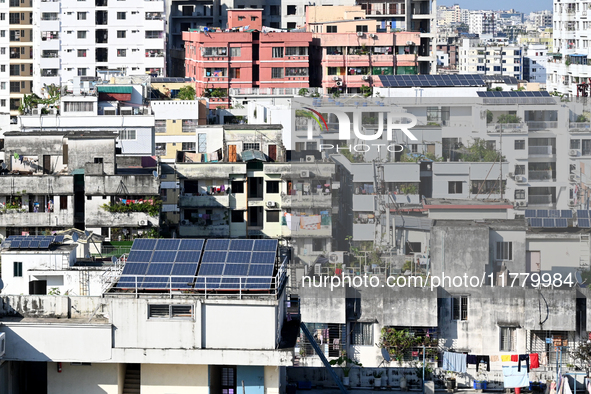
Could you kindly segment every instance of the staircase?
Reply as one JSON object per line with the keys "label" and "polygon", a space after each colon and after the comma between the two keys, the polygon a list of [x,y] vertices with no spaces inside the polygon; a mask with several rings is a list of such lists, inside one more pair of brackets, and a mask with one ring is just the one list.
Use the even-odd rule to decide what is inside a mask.
{"label": "staircase", "polygon": [[140,364],[127,364],[126,370],[123,390],[123,394],[140,394]]}

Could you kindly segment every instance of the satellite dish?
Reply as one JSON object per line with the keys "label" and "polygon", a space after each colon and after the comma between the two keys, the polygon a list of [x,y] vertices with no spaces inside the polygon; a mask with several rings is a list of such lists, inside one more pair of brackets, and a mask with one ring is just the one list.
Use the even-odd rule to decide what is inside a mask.
{"label": "satellite dish", "polygon": [[152,173],[154,177],[154,178],[158,179],[158,173],[155,169]]}
{"label": "satellite dish", "polygon": [[387,349],[386,348],[382,348],[381,350],[382,356],[386,362],[390,362],[391,360],[391,358]]}
{"label": "satellite dish", "polygon": [[79,238],[78,234],[77,233],[73,233],[72,236],[72,240],[75,242],[77,242]]}
{"label": "satellite dish", "polygon": [[88,237],[90,236],[90,232],[88,231],[84,231],[85,236]]}
{"label": "satellite dish", "polygon": [[0,165],[1,165],[2,169],[7,169],[7,167],[6,163],[2,162]]}
{"label": "satellite dish", "polygon": [[116,258],[118,257],[112,256],[111,260],[113,264],[116,264],[118,259]]}

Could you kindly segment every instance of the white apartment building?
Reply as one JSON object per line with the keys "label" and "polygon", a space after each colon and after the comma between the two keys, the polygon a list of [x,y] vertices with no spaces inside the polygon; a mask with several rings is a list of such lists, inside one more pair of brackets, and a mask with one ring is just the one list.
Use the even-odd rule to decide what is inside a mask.
{"label": "white apartment building", "polygon": [[438,25],[449,25],[461,22],[462,11],[459,5],[455,3],[455,5],[448,7],[444,6],[440,6],[438,12],[439,13],[437,21]]}
{"label": "white apartment building", "polygon": [[99,0],[68,0],[57,2],[41,2],[35,16],[36,31],[33,54],[35,59],[40,59],[34,65],[34,90],[39,95],[43,85],[66,83],[77,76],[95,76],[100,70],[117,70],[126,75],[142,75],[149,74],[161,76],[165,74],[165,40],[164,1],[132,2],[128,0],[119,1]]}
{"label": "white apartment building", "polygon": [[591,68],[588,64],[589,46],[589,34],[591,27],[586,15],[591,11],[591,2],[576,2],[572,1],[562,2],[555,0],[553,6],[554,15],[553,32],[554,55],[549,60],[547,74],[547,90],[571,96],[577,96],[583,92],[578,92],[578,84],[587,83],[591,75]]}
{"label": "white apartment building", "polygon": [[503,75],[522,79],[522,69],[523,61],[522,48],[519,46],[513,46],[509,45],[505,46],[492,46],[482,45],[481,41],[477,39],[464,39],[461,47],[459,51],[459,70],[461,74]]}
{"label": "white apartment building", "polygon": [[469,19],[468,24],[470,33],[479,35],[486,34],[493,34],[493,35],[497,32],[498,24],[497,17],[494,12],[480,11],[471,11],[469,15]]}
{"label": "white apartment building", "polygon": [[530,20],[533,21],[534,26],[543,28],[548,27],[552,27],[553,21],[553,14],[551,10],[546,10],[542,11],[536,12],[530,15]]}
{"label": "white apartment building", "polygon": [[0,134],[9,129],[10,121],[10,47],[9,48],[10,43],[9,39],[10,35],[9,30],[9,2],[0,3],[0,130]]}
{"label": "white apartment building", "polygon": [[548,60],[548,50],[545,44],[530,44],[525,51],[523,59],[523,79],[524,79],[530,82],[539,83],[545,86],[546,78],[546,72]]}

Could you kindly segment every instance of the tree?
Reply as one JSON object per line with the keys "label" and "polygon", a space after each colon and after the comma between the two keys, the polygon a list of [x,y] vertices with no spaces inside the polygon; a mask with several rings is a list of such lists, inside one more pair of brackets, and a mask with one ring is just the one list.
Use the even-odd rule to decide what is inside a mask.
{"label": "tree", "polygon": [[512,114],[501,114],[503,115],[499,115],[497,119],[497,123],[505,124],[510,123],[519,123],[521,122],[521,118],[516,115]]}
{"label": "tree", "polygon": [[405,355],[414,347],[419,343],[420,339],[414,336],[407,330],[397,330],[391,327],[382,327],[379,346],[382,348],[386,348],[390,356],[397,361],[401,365]]}
{"label": "tree", "polygon": [[580,361],[583,365],[588,376],[591,369],[591,342],[580,342],[575,350],[571,351],[571,355],[575,360]]}
{"label": "tree", "polygon": [[368,97],[372,95],[373,90],[370,86],[366,85],[362,85],[360,88],[360,92],[362,93],[364,97]]}
{"label": "tree", "polygon": [[184,100],[194,100],[196,95],[196,93],[195,88],[189,85],[180,88],[178,96],[179,99]]}
{"label": "tree", "polygon": [[489,124],[493,122],[494,116],[492,112],[493,111],[487,110],[486,115],[487,120],[487,124]]}

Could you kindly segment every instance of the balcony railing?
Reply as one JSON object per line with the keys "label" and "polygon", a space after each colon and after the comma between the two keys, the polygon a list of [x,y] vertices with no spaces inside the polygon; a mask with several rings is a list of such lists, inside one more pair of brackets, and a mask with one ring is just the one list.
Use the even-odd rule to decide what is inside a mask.
{"label": "balcony railing", "polygon": [[551,146],[529,146],[528,151],[530,155],[553,155],[553,147]]}
{"label": "balcony railing", "polygon": [[569,131],[572,132],[591,132],[591,123],[589,122],[570,122],[569,125]]}
{"label": "balcony railing", "polygon": [[558,126],[558,122],[556,121],[528,121],[527,124],[528,126],[530,131],[541,130],[551,129],[559,127]]}
{"label": "balcony railing", "polygon": [[506,123],[500,124],[495,123],[487,125],[487,133],[500,133],[501,131],[504,133],[527,133],[529,129],[527,124],[523,123]]}
{"label": "balcony railing", "polygon": [[546,205],[547,204],[552,204],[553,202],[553,196],[551,195],[531,195],[531,193],[528,197],[528,203],[531,205],[542,204]]}
{"label": "balcony railing", "polygon": [[550,181],[555,180],[553,176],[553,172],[550,170],[541,170],[543,171],[537,170],[532,170],[528,171],[528,179],[531,181]]}

